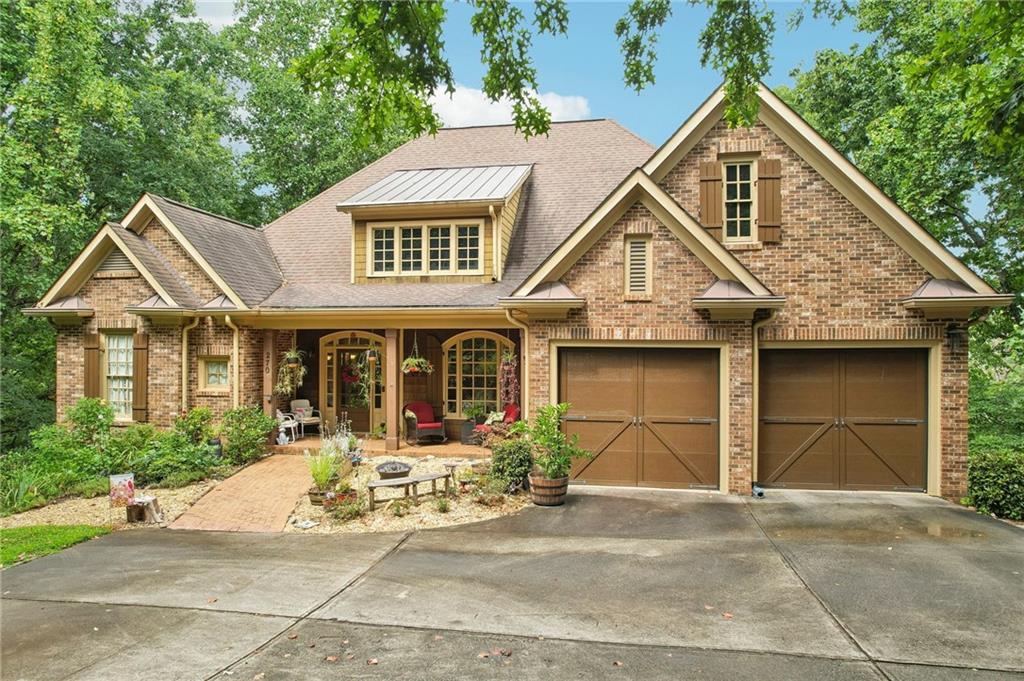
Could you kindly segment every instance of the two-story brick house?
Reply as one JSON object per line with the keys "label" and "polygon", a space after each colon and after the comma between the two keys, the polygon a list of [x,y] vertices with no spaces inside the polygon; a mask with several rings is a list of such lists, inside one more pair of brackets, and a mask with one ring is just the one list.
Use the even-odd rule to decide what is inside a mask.
{"label": "two-story brick house", "polygon": [[[588,483],[749,491],[751,484],[817,488],[916,490],[956,498],[966,490],[967,325],[984,310],[1009,303],[936,241],[770,91],[762,87],[759,120],[751,129],[730,129],[722,122],[723,92],[717,91],[658,150],[608,119],[554,124],[548,136],[524,141],[509,125],[445,130],[413,140],[259,230],[147,193],[120,222],[105,225],[29,314],[48,316],[58,327],[58,416],[81,395],[106,397],[124,420],[168,425],[181,408],[257,404],[272,412],[281,402],[272,395],[278,359],[287,348],[304,349],[310,372],[300,392],[332,420],[344,413],[360,430],[384,423],[388,449],[398,449],[404,404],[427,401],[455,433],[470,402],[498,410],[498,356],[509,351],[518,359],[524,413],[555,399],[573,404],[566,425],[596,457],[575,467],[573,477]],[[380,372],[362,403],[352,400],[350,379],[372,348]],[[398,367],[415,349],[438,369],[431,375],[405,376]]]}

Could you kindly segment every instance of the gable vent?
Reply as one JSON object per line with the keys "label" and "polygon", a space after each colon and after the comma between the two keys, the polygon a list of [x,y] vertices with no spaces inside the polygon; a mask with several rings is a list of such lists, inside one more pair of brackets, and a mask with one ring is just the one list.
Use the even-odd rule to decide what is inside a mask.
{"label": "gable vent", "polygon": [[116,272],[133,271],[134,267],[126,255],[119,249],[115,247],[107,256],[100,265],[97,271],[104,272]]}
{"label": "gable vent", "polygon": [[626,242],[626,294],[631,295],[646,295],[650,293],[651,273],[651,240],[647,238],[629,238]]}

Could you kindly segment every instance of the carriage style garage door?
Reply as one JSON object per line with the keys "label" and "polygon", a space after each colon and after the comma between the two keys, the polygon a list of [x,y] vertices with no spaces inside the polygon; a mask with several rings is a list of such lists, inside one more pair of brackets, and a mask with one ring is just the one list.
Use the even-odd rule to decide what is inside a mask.
{"label": "carriage style garage door", "polygon": [[717,487],[719,474],[719,350],[712,349],[562,348],[559,355],[559,400],[572,404],[565,426],[567,433],[579,435],[581,446],[596,454],[592,460],[575,462],[571,475],[573,480],[590,484],[623,485],[657,487]]}
{"label": "carriage style garage door", "polygon": [[926,485],[927,409],[927,351],[915,349],[853,349],[845,350],[764,350],[760,354],[761,368],[759,419],[758,481],[766,486],[826,489],[881,490],[924,490]]}

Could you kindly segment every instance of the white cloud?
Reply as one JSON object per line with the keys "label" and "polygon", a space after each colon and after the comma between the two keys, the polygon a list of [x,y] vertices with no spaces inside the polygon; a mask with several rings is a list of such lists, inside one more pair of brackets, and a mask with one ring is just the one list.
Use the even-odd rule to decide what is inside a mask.
{"label": "white cloud", "polygon": [[[449,97],[445,92],[431,98],[431,103],[446,127],[460,127],[478,125],[508,124],[512,122],[512,103],[506,100],[491,103],[481,90],[457,84],[454,93]],[[590,115],[590,106],[586,97],[573,95],[563,95],[553,92],[537,94],[538,98],[551,113],[553,120],[558,121],[583,119]]]}

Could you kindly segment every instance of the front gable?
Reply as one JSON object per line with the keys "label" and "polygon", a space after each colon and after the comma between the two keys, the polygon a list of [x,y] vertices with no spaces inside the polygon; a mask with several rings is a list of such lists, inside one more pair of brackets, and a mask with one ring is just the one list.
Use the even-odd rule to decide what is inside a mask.
{"label": "front gable", "polygon": [[[793,204],[800,202],[802,207],[821,211],[832,210],[831,206],[814,205],[805,190],[818,190],[823,182],[835,191],[828,199],[845,210],[850,207],[886,237],[890,245],[894,244],[917,264],[923,276],[905,294],[909,293],[927,277],[959,281],[978,295],[994,295],[995,291],[953,255],[888,197],[797,114],[765,86],[761,85],[758,92],[760,106],[757,124],[751,128],[728,129],[723,122],[725,103],[722,87],[713,93],[644,166],[644,171],[665,188],[687,209],[699,214],[700,163],[720,163],[730,155],[747,153],[750,158],[788,158],[790,178],[783,177],[783,195],[789,192],[790,207],[783,206],[783,221],[794,221]],[[790,231],[783,224],[782,239]],[[697,164],[692,163],[695,156],[700,158]]]}

